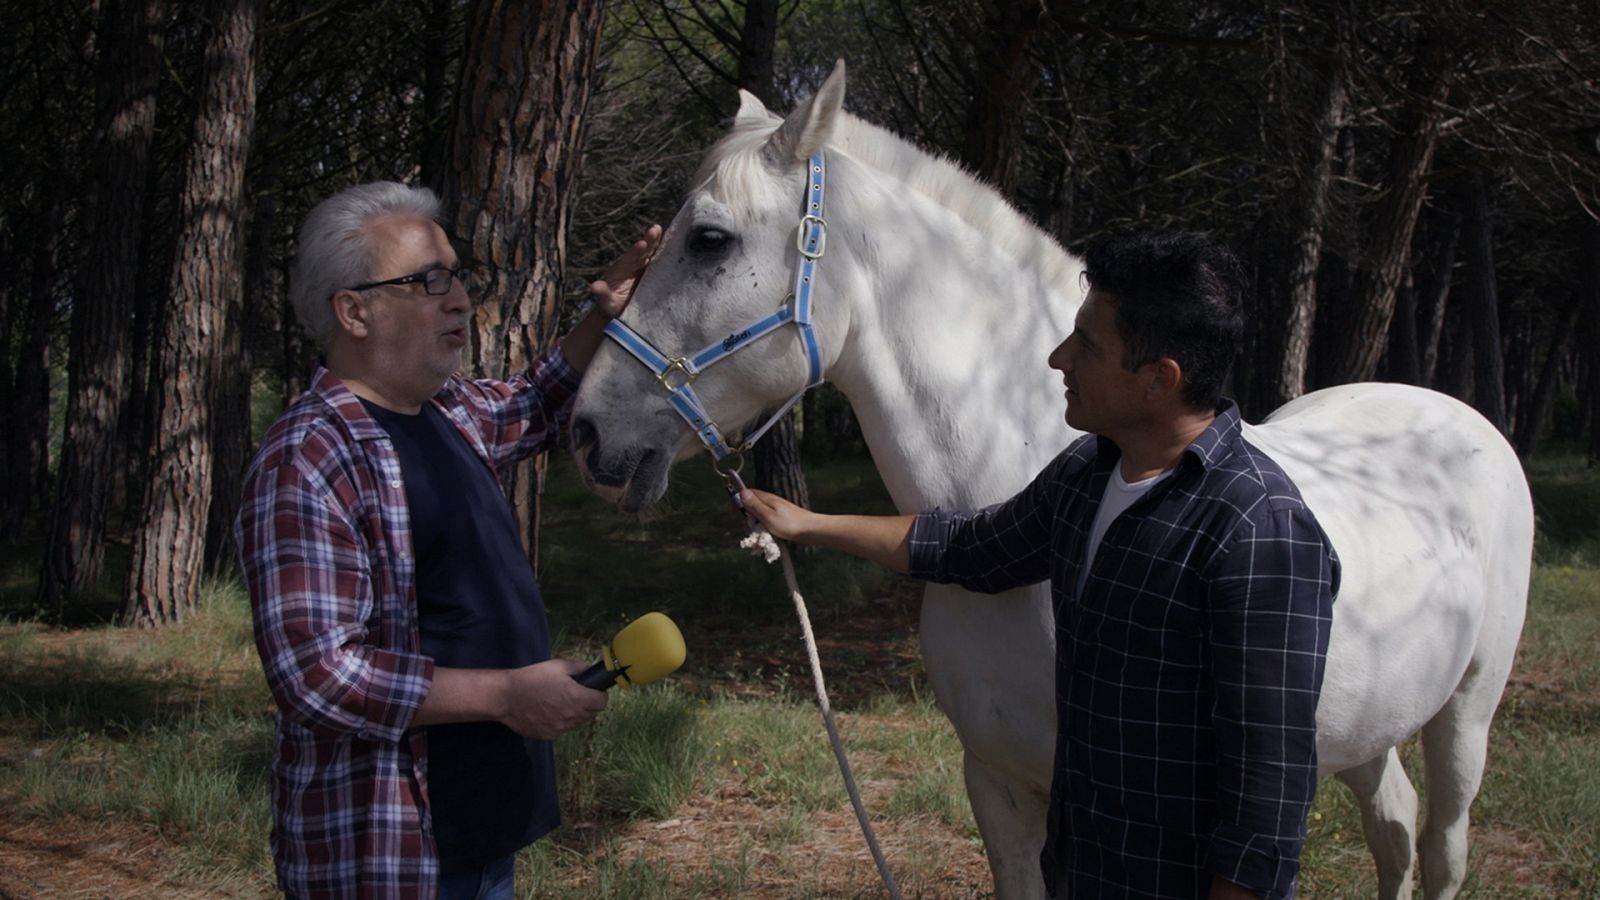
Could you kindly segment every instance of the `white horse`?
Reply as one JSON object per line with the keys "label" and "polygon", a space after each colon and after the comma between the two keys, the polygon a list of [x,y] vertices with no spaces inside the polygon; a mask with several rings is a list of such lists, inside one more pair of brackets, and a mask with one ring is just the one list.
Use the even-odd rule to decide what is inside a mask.
{"label": "white horse", "polygon": [[[900,511],[978,508],[1010,496],[1076,435],[1063,424],[1059,383],[1044,359],[1069,330],[1081,298],[1081,265],[986,187],[957,168],[841,111],[845,79],[842,62],[814,96],[781,120],[746,93],[731,131],[712,148],[623,320],[658,349],[686,355],[722,339],[740,349],[693,379],[699,410],[726,428],[746,424],[803,388],[809,376],[805,353],[789,327],[742,344],[739,331],[783,304],[797,261],[795,235],[813,152],[826,158],[826,248],[816,265],[814,326],[824,374],[852,403],[883,481]],[[1357,384],[1316,392],[1287,405],[1245,435],[1294,478],[1344,564],[1318,718],[1320,764],[1355,791],[1383,897],[1411,895],[1419,802],[1394,748],[1422,731],[1428,806],[1420,847],[1426,896],[1452,897],[1466,876],[1468,809],[1480,785],[1491,719],[1508,676],[1523,622],[1533,536],[1532,505],[1518,461],[1501,436],[1470,408],[1441,394],[1399,385]],[[932,690],[963,741],[967,790],[1002,899],[1043,896],[1039,869],[1054,738],[1053,624],[1045,585],[981,597],[952,586],[929,585],[921,612],[921,642]],[[595,489],[630,510],[647,506],[664,494],[670,464],[702,449],[658,379],[616,345],[595,357],[578,396],[573,435],[579,464]],[[681,366],[664,383],[676,388],[689,379]]]}

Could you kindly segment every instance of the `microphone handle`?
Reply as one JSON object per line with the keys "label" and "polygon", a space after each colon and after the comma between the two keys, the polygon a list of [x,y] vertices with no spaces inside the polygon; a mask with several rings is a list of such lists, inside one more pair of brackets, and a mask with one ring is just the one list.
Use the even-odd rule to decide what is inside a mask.
{"label": "microphone handle", "polygon": [[597,662],[574,678],[578,682],[584,686],[596,690],[607,690],[615,683],[620,671],[608,669],[603,660]]}

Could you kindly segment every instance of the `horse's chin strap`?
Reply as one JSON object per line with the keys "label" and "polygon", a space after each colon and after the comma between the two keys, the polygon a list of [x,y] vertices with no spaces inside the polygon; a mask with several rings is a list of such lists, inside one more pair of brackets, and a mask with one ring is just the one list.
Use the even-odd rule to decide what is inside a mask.
{"label": "horse's chin strap", "polygon": [[[670,402],[714,457],[714,465],[733,456],[735,468],[755,442],[784,417],[805,392],[823,381],[820,349],[811,320],[815,267],[826,248],[826,224],[823,218],[825,173],[823,153],[819,149],[808,162],[808,186],[805,209],[797,228],[796,245],[799,257],[793,290],[778,311],[686,357],[668,357],[620,320],[611,320],[604,333],[652,371],[667,394]],[[691,387],[704,369],[790,322],[796,325],[808,365],[808,383],[787,401],[762,426],[745,436],[736,448],[731,447]]]}

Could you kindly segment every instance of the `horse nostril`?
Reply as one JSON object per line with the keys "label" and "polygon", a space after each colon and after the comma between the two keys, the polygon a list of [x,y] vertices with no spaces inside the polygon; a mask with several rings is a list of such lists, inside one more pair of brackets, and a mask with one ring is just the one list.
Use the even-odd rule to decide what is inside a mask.
{"label": "horse nostril", "polygon": [[585,417],[579,417],[572,424],[570,430],[571,445],[574,450],[580,450],[596,442],[597,438],[597,431],[592,422]]}

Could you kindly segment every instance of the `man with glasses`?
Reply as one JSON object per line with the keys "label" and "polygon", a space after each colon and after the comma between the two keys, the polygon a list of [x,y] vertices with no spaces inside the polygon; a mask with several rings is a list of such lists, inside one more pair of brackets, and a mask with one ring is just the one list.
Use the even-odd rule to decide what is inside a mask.
{"label": "man with glasses", "polygon": [[251,598],[256,642],[278,710],[272,768],[274,823],[272,842],[280,887],[291,897],[420,896],[510,897],[515,852],[559,824],[551,739],[595,718],[607,697],[572,680],[585,663],[551,658],[544,606],[496,473],[555,443],[580,377],[661,237],[654,225],[591,287],[595,306],[573,331],[507,382],[459,377],[471,316],[470,277],[437,223],[438,201],[426,190],[383,181],[347,189],[317,205],[303,225],[289,286],[297,317],[325,353],[308,389],[270,429],[248,473],[235,536]]}

